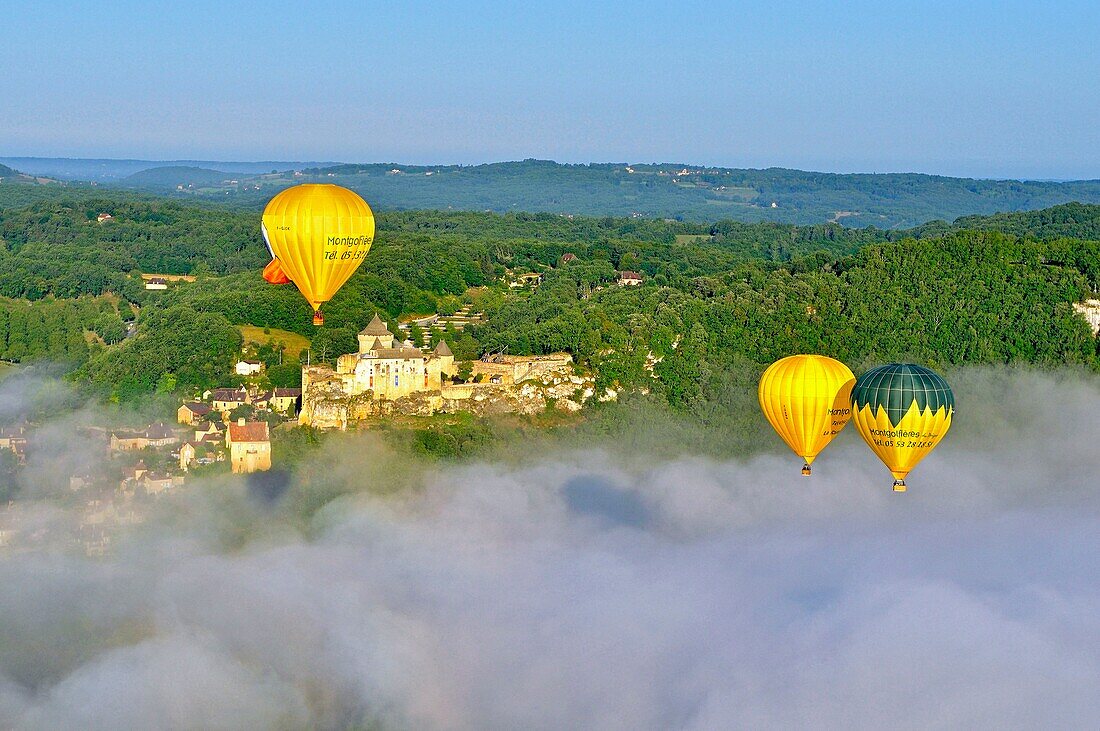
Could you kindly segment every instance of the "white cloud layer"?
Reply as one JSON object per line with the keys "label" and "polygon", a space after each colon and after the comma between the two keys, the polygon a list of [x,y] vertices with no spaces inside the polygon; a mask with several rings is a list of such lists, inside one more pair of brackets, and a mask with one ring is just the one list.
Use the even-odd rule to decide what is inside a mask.
{"label": "white cloud layer", "polygon": [[[824,454],[809,480],[797,476],[799,460],[776,454],[727,463],[692,457],[650,465],[609,448],[533,457],[523,463],[481,463],[415,471],[368,437],[321,454],[339,463],[331,478],[353,491],[321,509],[306,532],[263,530],[263,515],[250,519],[254,537],[239,550],[225,551],[208,526],[226,518],[226,482],[193,488],[186,508],[137,535],[110,560],[90,561],[50,552],[0,561],[0,726],[31,729],[376,727],[433,729],[1010,728],[1095,728],[1100,716],[1100,503],[1096,436],[1100,389],[1094,378],[971,371],[953,377],[961,411],[948,441],[913,473],[908,494],[891,494],[889,475],[851,433]],[[420,488],[389,497],[353,489],[396,473]]]}

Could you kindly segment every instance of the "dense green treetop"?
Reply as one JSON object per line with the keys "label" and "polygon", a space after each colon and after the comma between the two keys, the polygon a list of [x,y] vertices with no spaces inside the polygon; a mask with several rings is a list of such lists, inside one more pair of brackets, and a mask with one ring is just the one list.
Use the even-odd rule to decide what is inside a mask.
{"label": "dense green treetop", "polygon": [[[0,209],[0,297],[0,357],[16,361],[59,360],[81,367],[75,377],[119,398],[163,388],[198,388],[223,382],[240,345],[237,323],[288,330],[313,339],[313,358],[329,360],[355,346],[354,336],[377,311],[394,326],[398,318],[469,308],[486,313],[484,324],[442,334],[460,359],[502,349],[518,354],[565,350],[596,371],[603,387],[653,390],[681,408],[704,414],[741,393],[767,362],[795,351],[824,352],[858,368],[889,360],[912,360],[936,367],[971,362],[1099,365],[1096,340],[1070,304],[1100,290],[1099,206],[1070,204],[1042,211],[933,222],[905,232],[847,228],[834,223],[801,226],[770,222],[688,223],[661,219],[570,217],[548,213],[380,212],[379,233],[368,258],[325,309],[327,327],[317,331],[310,323],[310,310],[292,285],[270,286],[259,275],[268,256],[258,232],[258,213],[101,191],[92,196],[65,191],[22,208]],[[196,273],[198,280],[159,292],[145,292],[137,272]],[[508,288],[509,278],[529,270],[544,274],[536,290]],[[641,271],[646,281],[641,287],[619,287],[617,271]],[[277,379],[293,384],[295,366],[286,362]]]}

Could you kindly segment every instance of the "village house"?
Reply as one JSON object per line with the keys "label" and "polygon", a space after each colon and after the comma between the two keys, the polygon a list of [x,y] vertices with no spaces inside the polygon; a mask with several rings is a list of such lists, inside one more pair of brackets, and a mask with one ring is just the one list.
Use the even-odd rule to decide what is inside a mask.
{"label": "village house", "polygon": [[110,451],[128,451],[144,449],[148,447],[159,448],[180,442],[179,437],[164,424],[159,422],[140,432],[126,431],[112,432],[110,438]]}
{"label": "village house", "polygon": [[148,468],[143,460],[139,460],[136,464],[131,467],[125,474],[126,478],[131,480],[138,481],[148,472]]}
{"label": "village house", "polygon": [[179,466],[181,470],[188,471],[190,464],[197,459],[198,443],[189,441],[182,444],[179,451]]}
{"label": "village house", "polygon": [[564,264],[574,261],[578,258],[574,253],[565,253],[561,258],[561,263]]}
{"label": "village house", "polygon": [[97,222],[102,224],[103,223],[109,221],[113,219],[112,215],[108,213],[100,213],[97,217]]}
{"label": "village house", "polygon": [[194,441],[199,442],[205,442],[211,439],[216,442],[223,442],[223,431],[219,428],[217,424],[213,422],[209,422],[204,425],[200,425],[194,432],[195,437]]}
{"label": "village house", "polygon": [[301,389],[297,388],[275,388],[270,400],[269,407],[272,411],[288,416],[293,416],[297,413],[299,401],[301,397]]}
{"label": "village house", "polygon": [[271,391],[264,392],[251,400],[254,406],[287,416],[294,416],[297,412],[298,401],[301,395],[301,389],[277,388]]}
{"label": "village house", "polygon": [[211,403],[213,409],[222,413],[223,415],[242,405],[249,404],[250,400],[247,390],[243,388],[236,389],[226,388],[220,388],[208,393]]}
{"label": "village house", "polygon": [[211,405],[199,402],[186,402],[181,405],[177,411],[177,423],[193,426],[200,424],[203,418],[212,411]]}
{"label": "village house", "polygon": [[167,290],[168,286],[167,280],[159,277],[154,277],[145,281],[145,290]]}
{"label": "village house", "polygon": [[0,449],[6,449],[12,452],[20,463],[24,463],[26,459],[26,449],[27,445],[26,428],[20,424],[15,426],[0,427]]}
{"label": "village house", "polygon": [[230,452],[231,469],[233,473],[249,473],[271,469],[271,447],[267,422],[247,422],[242,418],[228,425],[226,436],[226,444]]}
{"label": "village house", "polygon": [[637,286],[642,284],[643,280],[643,274],[633,271],[625,270],[620,273],[618,281],[619,286]]}
{"label": "village house", "polygon": [[250,395],[250,403],[255,410],[265,410],[269,408],[269,403],[272,392],[270,391],[263,391]]}
{"label": "village house", "polygon": [[158,495],[164,493],[172,488],[183,484],[183,477],[173,477],[165,473],[146,472],[139,482],[147,495]]}
{"label": "village house", "polygon": [[235,366],[235,371],[237,375],[246,376],[256,375],[264,371],[265,367],[263,362],[251,360],[239,360]]}

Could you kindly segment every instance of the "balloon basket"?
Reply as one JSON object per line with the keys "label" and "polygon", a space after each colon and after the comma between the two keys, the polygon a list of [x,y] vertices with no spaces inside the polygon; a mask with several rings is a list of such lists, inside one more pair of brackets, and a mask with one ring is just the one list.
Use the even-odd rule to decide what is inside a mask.
{"label": "balloon basket", "polygon": [[811,476],[811,466],[807,463],[802,466],[801,471],[802,476]]}
{"label": "balloon basket", "polygon": [[903,480],[895,479],[892,488],[894,492],[906,492],[907,488],[906,484]]}
{"label": "balloon basket", "polygon": [[324,317],[321,311],[314,311],[312,322],[314,326],[320,326],[324,325]]}

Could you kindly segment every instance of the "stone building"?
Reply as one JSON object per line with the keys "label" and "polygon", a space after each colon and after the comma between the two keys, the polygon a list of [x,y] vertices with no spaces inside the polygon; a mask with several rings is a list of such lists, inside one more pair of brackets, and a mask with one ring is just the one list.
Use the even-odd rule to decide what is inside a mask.
{"label": "stone building", "polygon": [[209,397],[213,409],[220,412],[224,415],[242,405],[250,404],[250,399],[247,389],[242,387],[237,389],[225,388],[218,388],[204,394],[204,398]]}
{"label": "stone building", "polygon": [[130,451],[144,449],[148,447],[159,448],[178,443],[180,439],[178,435],[171,431],[165,424],[158,422],[139,432],[125,431],[111,432],[109,445],[111,451]]}
{"label": "stone building", "polygon": [[249,473],[271,469],[271,447],[267,422],[247,422],[242,418],[228,425],[226,436],[226,445],[230,451],[231,468],[233,473]]}
{"label": "stone building", "polygon": [[330,388],[334,387],[348,397],[368,396],[373,400],[394,401],[414,394],[441,390],[444,379],[454,373],[454,357],[446,343],[441,341],[432,353],[425,353],[410,342],[398,344],[384,322],[376,315],[370,324],[358,334],[359,352],[339,356],[335,371],[327,366],[308,366],[303,369],[303,405],[301,423],[310,423],[305,395],[319,382],[325,382]]}
{"label": "stone building", "polygon": [[194,426],[201,422],[202,418],[209,414],[212,408],[209,404],[198,402],[186,402],[181,405],[177,411],[177,423]]}

